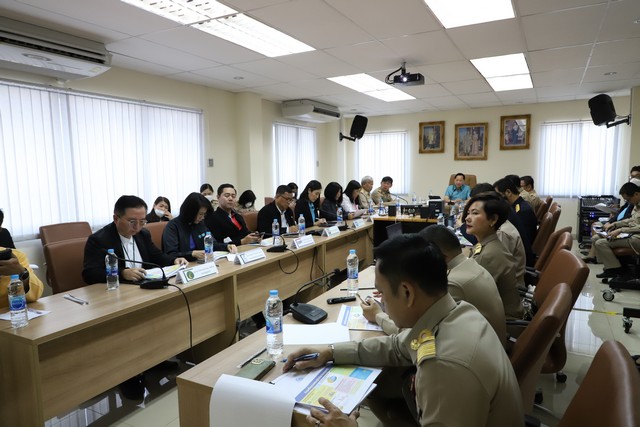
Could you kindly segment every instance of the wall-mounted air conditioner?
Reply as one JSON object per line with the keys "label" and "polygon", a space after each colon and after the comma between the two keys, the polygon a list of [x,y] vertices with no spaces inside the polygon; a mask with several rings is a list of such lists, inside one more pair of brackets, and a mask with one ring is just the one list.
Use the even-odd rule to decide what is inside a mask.
{"label": "wall-mounted air conditioner", "polygon": [[341,115],[337,107],[308,99],[303,99],[299,100],[282,101],[282,111],[283,117],[295,119],[303,121],[318,123],[324,123],[337,120],[341,118]]}
{"label": "wall-mounted air conditioner", "polygon": [[97,76],[110,68],[111,55],[101,43],[6,18],[0,16],[0,68],[20,71],[54,77],[60,79],[67,80]]}

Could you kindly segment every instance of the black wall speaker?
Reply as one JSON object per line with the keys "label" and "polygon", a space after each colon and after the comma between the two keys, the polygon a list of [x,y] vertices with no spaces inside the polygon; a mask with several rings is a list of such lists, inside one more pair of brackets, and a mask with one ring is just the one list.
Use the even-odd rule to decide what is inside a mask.
{"label": "black wall speaker", "polygon": [[614,121],[617,116],[615,110],[611,97],[605,94],[601,94],[592,98],[587,102],[590,109],[590,113],[594,124],[599,126]]}
{"label": "black wall speaker", "polygon": [[353,120],[352,125],[350,131],[350,136],[356,139],[361,139],[365,132],[368,122],[368,118],[360,115],[356,115]]}

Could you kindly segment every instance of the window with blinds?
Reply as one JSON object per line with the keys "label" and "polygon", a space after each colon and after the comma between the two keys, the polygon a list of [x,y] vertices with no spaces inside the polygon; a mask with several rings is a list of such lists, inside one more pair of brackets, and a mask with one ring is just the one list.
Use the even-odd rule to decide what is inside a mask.
{"label": "window with blinds", "polygon": [[366,133],[361,139],[356,141],[357,153],[357,172],[358,180],[367,175],[372,176],[374,180],[374,189],[378,186],[381,179],[385,176],[389,176],[394,180],[391,192],[398,194],[407,194],[409,191],[409,179],[410,173],[409,169],[408,156],[409,145],[408,142],[408,133],[406,132],[394,132]]}

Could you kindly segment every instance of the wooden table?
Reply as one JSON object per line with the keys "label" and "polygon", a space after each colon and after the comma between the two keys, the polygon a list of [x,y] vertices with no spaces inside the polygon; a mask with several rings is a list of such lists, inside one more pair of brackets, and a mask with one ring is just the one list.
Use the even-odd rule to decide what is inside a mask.
{"label": "wooden table", "polygon": [[[0,322],[0,364],[2,371],[0,386],[0,418],[2,426],[42,426],[46,420],[58,415],[175,355],[189,348],[189,319],[182,294],[174,287],[157,290],[142,290],[138,286],[123,284],[115,291],[106,291],[106,284],[95,284],[70,291],[74,296],[90,301],[90,305],[80,305],[63,298],[63,294],[51,295],[28,305],[32,308],[51,312],[32,320],[27,327],[13,330],[8,322]],[[266,259],[240,266],[219,260],[219,273],[178,287],[186,294],[191,310],[194,345],[215,339],[225,347],[235,338],[237,318],[244,319],[261,310],[271,288],[281,289],[283,298],[293,295],[300,284],[319,276],[340,259],[344,269],[347,251],[357,242],[370,242],[371,224],[356,230],[348,230],[335,237],[315,237],[313,246],[281,253],[266,253]],[[371,243],[360,248],[362,260],[368,264],[372,259]]]}
{"label": "wooden table", "polygon": [[[180,421],[180,427],[208,427],[210,420],[209,407],[213,386],[222,374],[234,374],[238,370],[237,365],[265,346],[266,342],[266,334],[264,330],[260,330],[185,372],[177,377]],[[340,304],[328,305],[325,300],[329,297],[344,296],[347,292],[339,290],[346,287],[342,284],[315,298],[311,303],[327,311],[329,317],[323,322],[335,322],[340,310]],[[359,284],[361,288],[374,287],[374,267],[370,267],[360,272]],[[283,364],[280,357],[276,362],[276,365],[261,381],[270,381],[281,374]],[[360,340],[368,336],[376,336],[382,332],[350,331],[351,340]],[[304,417],[294,416],[292,426],[305,425]],[[296,346],[285,346],[283,357],[298,347]],[[299,323],[288,314],[284,319],[284,323]],[[363,290],[359,293],[364,297],[372,294],[373,290]],[[360,304],[357,300],[347,304],[352,305]]]}
{"label": "wooden table", "polygon": [[404,215],[395,217],[393,216],[374,216],[374,227],[373,231],[374,237],[374,246],[378,246],[382,242],[387,239],[386,227],[394,223],[400,222],[402,225],[402,233],[416,233],[428,226],[437,223],[437,219],[427,219],[416,216],[411,217]]}

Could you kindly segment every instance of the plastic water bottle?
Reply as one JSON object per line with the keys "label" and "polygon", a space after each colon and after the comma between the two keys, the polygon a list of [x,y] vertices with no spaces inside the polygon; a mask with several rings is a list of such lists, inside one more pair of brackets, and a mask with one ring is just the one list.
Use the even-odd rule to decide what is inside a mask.
{"label": "plastic water bottle", "polygon": [[283,309],[283,304],[278,294],[278,290],[270,290],[268,298],[265,305],[265,312],[267,340],[267,351],[270,356],[275,359],[282,354],[283,350],[282,325]]}
{"label": "plastic water bottle", "polygon": [[400,199],[398,198],[397,197],[395,205],[396,209],[396,215],[397,217],[401,216],[401,208]]}
{"label": "plastic water bottle", "polygon": [[341,207],[338,207],[337,210],[337,224],[340,225],[342,224],[343,220],[343,211]]}
{"label": "plastic water bottle", "polygon": [[382,199],[379,204],[379,209],[378,213],[381,217],[382,216],[385,214],[385,210],[384,205]]}
{"label": "plastic water bottle", "polygon": [[437,220],[437,224],[440,225],[445,225],[444,216],[441,212],[438,216]]}
{"label": "plastic water bottle", "polygon": [[412,203],[413,205],[417,204],[417,196],[415,192],[414,191],[412,198]]}
{"label": "plastic water bottle", "polygon": [[8,298],[10,311],[11,325],[14,328],[19,328],[27,325],[28,323],[26,298],[23,284],[18,275],[11,275],[8,287]]}
{"label": "plastic water bottle", "polygon": [[298,221],[298,233],[299,237],[301,237],[305,236],[305,227],[306,229],[305,219],[303,214],[300,214]]}
{"label": "plastic water bottle", "polygon": [[213,237],[210,232],[206,232],[204,239],[204,253],[205,251],[204,261],[205,263],[214,262],[213,245]]}
{"label": "plastic water bottle", "polygon": [[373,204],[372,200],[369,200],[368,203],[368,213],[371,217],[374,213]]}
{"label": "plastic water bottle", "polygon": [[107,286],[107,290],[115,290],[119,288],[119,277],[118,260],[115,255],[114,249],[108,249],[108,253],[105,257],[106,279]]}
{"label": "plastic water bottle", "polygon": [[273,245],[277,246],[281,244],[280,241],[280,226],[278,220],[279,219],[274,219],[272,225],[272,229]]}
{"label": "plastic water bottle", "polygon": [[359,264],[359,260],[355,249],[350,249],[349,254],[346,261],[347,267],[347,291],[349,296],[355,296],[358,291],[359,287],[358,276]]}

